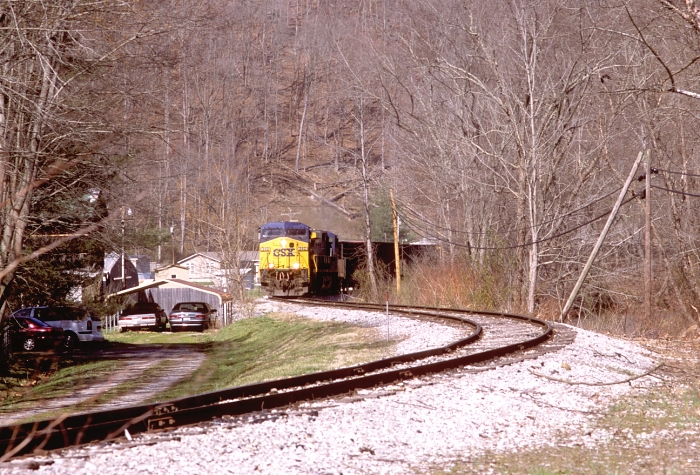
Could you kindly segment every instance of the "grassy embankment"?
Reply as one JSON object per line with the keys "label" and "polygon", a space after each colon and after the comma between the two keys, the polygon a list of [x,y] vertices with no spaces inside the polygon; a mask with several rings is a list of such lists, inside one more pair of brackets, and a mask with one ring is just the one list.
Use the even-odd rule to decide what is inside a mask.
{"label": "grassy embankment", "polygon": [[[156,383],[160,376],[177,374],[179,363],[190,353],[199,353],[205,357],[197,370],[154,396],[151,400],[163,400],[261,381],[297,375],[350,365],[383,357],[394,343],[388,343],[372,330],[345,324],[312,321],[294,316],[275,314],[262,317],[241,320],[223,329],[202,333],[174,333],[134,332],[108,334],[107,349],[112,350],[137,351],[141,348],[179,350],[158,365],[136,374],[96,396],[73,406],[71,412],[87,411],[146,385]],[[124,368],[129,359],[111,352],[105,356],[96,355],[97,360],[92,361],[67,355],[42,356],[41,363],[30,359],[24,364],[18,362],[13,369],[13,373],[0,384],[0,413],[15,413],[21,410],[46,406],[49,400],[75,395],[80,390],[107,380]]]}

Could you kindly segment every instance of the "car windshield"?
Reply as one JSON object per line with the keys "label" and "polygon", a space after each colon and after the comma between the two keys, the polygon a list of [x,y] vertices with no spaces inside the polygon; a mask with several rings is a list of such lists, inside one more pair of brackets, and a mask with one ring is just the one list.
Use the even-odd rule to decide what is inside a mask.
{"label": "car windshield", "polygon": [[45,308],[39,308],[35,314],[37,317],[46,322],[51,321],[68,321],[66,320],[74,321],[83,319],[86,315],[86,311],[77,308],[67,307],[49,307]]}
{"label": "car windshield", "polygon": [[122,313],[122,315],[133,315],[145,313],[155,313],[158,309],[157,304],[149,303],[140,303],[126,309]]}
{"label": "car windshield", "polygon": [[174,306],[174,311],[193,311],[202,312],[206,311],[206,306],[202,303],[181,303]]}

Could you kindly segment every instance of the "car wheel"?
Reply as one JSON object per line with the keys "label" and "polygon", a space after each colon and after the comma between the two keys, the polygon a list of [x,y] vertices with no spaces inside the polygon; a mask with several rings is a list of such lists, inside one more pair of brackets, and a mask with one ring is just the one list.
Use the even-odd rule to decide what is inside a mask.
{"label": "car wheel", "polygon": [[23,343],[23,349],[27,351],[31,351],[36,348],[36,343],[34,339],[32,338],[26,338],[24,342]]}
{"label": "car wheel", "polygon": [[78,339],[77,335],[75,333],[71,332],[66,332],[64,336],[63,347],[66,349],[71,349],[75,347],[77,343]]}
{"label": "car wheel", "polygon": [[128,331],[128,328],[124,327],[123,326],[120,330],[120,332],[124,333]]}

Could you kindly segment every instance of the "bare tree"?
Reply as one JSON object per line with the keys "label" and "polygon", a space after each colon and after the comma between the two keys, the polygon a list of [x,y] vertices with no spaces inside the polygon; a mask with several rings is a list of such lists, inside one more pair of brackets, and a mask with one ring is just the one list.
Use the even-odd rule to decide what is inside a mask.
{"label": "bare tree", "polygon": [[[129,11],[123,2],[56,1],[50,3],[27,0],[5,3],[0,9],[0,129],[0,202],[2,206],[0,213],[0,267],[7,271],[21,258],[30,204],[36,188],[69,168],[93,159],[115,135],[114,127],[105,126],[104,107],[108,107],[104,97],[94,88],[105,67],[113,61],[121,46],[135,39],[139,35],[125,36],[109,30],[107,25],[117,23]],[[5,272],[0,287],[0,302],[4,305],[14,272]]]}
{"label": "bare tree", "polygon": [[[502,235],[505,230],[520,263],[521,298],[528,312],[535,311],[538,281],[543,257],[549,256],[544,262],[551,264],[557,251],[546,239],[562,230],[561,216],[576,206],[583,194],[595,193],[603,183],[594,183],[599,163],[601,141],[596,142],[595,118],[587,107],[600,85],[600,78],[615,64],[611,55],[598,48],[600,41],[591,30],[582,29],[579,23],[589,21],[586,8],[575,8],[563,1],[539,2],[514,1],[492,6],[468,6],[458,3],[437,7],[428,1],[417,5],[412,28],[400,37],[406,61],[387,62],[387,68],[406,96],[394,98],[388,106],[394,112],[397,122],[407,133],[403,136],[415,143],[412,170],[419,170],[436,183],[430,200],[440,204],[438,219],[447,232],[466,228],[466,236],[473,235],[474,225],[459,226],[464,216],[481,215],[484,211],[474,207],[474,196],[493,197],[511,210],[506,216],[515,225],[501,224],[500,230],[485,228]],[[448,234],[442,237],[450,243],[458,243],[456,236]],[[499,214],[492,207],[486,214],[495,219]],[[410,64],[409,68],[392,69],[392,65]],[[496,193],[485,193],[484,187]]]}

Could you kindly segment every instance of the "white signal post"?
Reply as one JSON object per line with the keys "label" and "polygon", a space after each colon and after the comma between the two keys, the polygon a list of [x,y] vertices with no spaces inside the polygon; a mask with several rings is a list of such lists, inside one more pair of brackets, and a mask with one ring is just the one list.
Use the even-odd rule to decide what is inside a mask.
{"label": "white signal post", "polygon": [[386,304],[387,324],[387,343],[389,340],[389,295],[387,291],[386,296]]}

